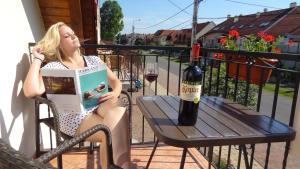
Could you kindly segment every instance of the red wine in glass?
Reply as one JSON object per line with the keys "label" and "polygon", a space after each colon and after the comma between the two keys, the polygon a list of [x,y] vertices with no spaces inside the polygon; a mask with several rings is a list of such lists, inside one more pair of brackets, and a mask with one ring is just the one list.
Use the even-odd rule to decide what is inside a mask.
{"label": "red wine in glass", "polygon": [[148,63],[145,65],[144,74],[146,79],[149,83],[149,95],[151,95],[151,86],[152,82],[156,80],[158,76],[158,64],[156,62],[152,63],[150,63],[152,62]]}
{"label": "red wine in glass", "polygon": [[150,83],[156,80],[158,76],[158,74],[156,73],[149,73],[145,75],[146,80],[150,82]]}

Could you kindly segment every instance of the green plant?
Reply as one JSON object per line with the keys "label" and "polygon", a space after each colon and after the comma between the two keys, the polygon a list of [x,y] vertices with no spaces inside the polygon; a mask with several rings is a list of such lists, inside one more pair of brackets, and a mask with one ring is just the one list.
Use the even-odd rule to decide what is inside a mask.
{"label": "green plant", "polygon": [[[231,30],[228,32],[228,36],[226,36],[220,39],[220,43],[224,49],[235,50],[240,50],[239,46],[242,46],[242,50],[253,52],[270,52],[279,53],[281,52],[279,48],[276,46],[283,40],[283,36],[279,36],[276,38],[273,36],[262,31],[257,33],[257,35],[251,34],[241,38],[239,32],[236,30]],[[239,44],[242,43],[242,45]]]}
{"label": "green plant", "polygon": [[[212,73],[211,88],[209,88],[209,81],[210,71],[206,71],[205,74],[206,79],[204,83],[204,88],[203,90],[205,95],[209,95],[209,89],[211,89],[210,94],[211,95],[217,95],[223,97],[225,96],[225,94],[226,80],[225,82],[226,74],[226,68],[224,64],[221,64],[220,66],[219,79],[217,79],[218,74],[217,69],[212,69]],[[235,80],[229,78],[227,84],[227,91],[226,98],[233,100],[234,100],[234,97],[238,103],[243,104],[246,96],[247,81],[238,81],[238,83],[236,91],[235,90]],[[256,93],[258,93],[258,87],[255,85],[250,85],[248,93],[247,102],[247,106],[254,107],[256,106],[257,100]],[[218,93],[216,92],[218,87]]]}

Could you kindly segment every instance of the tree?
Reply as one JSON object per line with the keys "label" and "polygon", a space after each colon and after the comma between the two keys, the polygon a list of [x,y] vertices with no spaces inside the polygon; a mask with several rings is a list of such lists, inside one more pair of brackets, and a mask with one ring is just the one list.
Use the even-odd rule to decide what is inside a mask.
{"label": "tree", "polygon": [[101,35],[103,40],[107,40],[112,41],[115,39],[117,34],[122,30],[124,26],[123,21],[123,15],[122,10],[117,1],[108,0],[104,2],[100,10],[101,11],[100,16],[101,14]]}
{"label": "tree", "polygon": [[137,45],[145,45],[145,43],[144,39],[140,38],[138,38],[136,39],[134,44]]}

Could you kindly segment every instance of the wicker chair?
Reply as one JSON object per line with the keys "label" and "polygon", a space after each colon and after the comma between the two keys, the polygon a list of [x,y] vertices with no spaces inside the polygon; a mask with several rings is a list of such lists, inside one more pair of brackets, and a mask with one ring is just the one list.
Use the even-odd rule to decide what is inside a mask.
{"label": "wicker chair", "polygon": [[[48,126],[50,130],[54,130],[56,137],[56,146],[59,146],[65,143],[63,142],[66,141],[74,139],[74,138],[67,135],[61,132],[59,127],[59,123],[58,112],[56,107],[54,103],[43,96],[38,96],[34,98],[35,102],[35,127],[36,139],[35,137],[36,143],[36,152],[35,157],[39,157],[43,154],[49,152],[47,151],[42,151],[40,148],[41,143],[40,136],[41,133],[40,124],[43,123]],[[119,99],[126,108],[127,113],[129,116],[129,126],[131,127],[131,118],[132,107],[131,96],[127,93],[129,92],[122,90]],[[40,118],[40,105],[41,105],[45,103],[48,107],[48,117],[44,118]],[[58,169],[62,169],[62,156],[61,154],[57,154],[56,158],[57,158]],[[28,50],[29,48],[30,59],[30,63],[32,60],[32,47],[36,44],[34,43],[29,43]],[[90,153],[92,153],[94,148],[93,143],[90,143]],[[52,136],[50,131],[50,136],[51,150],[52,148]],[[84,139],[82,139],[80,143],[83,143]],[[130,137],[131,139],[131,128],[130,129]],[[130,139],[130,144],[131,144],[131,140]],[[81,137],[82,133],[81,135],[78,137]],[[52,114],[53,116],[50,115]],[[81,145],[83,144],[78,144]]]}
{"label": "wicker chair", "polygon": [[48,164],[50,160],[58,156],[67,151],[77,144],[95,133],[99,131],[103,131],[108,141],[107,142],[108,152],[108,161],[109,159],[108,168],[111,169],[119,169],[121,168],[113,164],[113,154],[112,147],[111,134],[109,128],[104,125],[98,124],[100,125],[95,126],[92,128],[82,133],[80,136],[72,138],[72,139],[65,141],[56,148],[44,154],[38,158],[36,159],[31,159],[27,157],[23,154],[15,150],[1,139],[0,140],[0,169],[50,169],[55,168]]}
{"label": "wicker chair", "polygon": [[[47,153],[44,151],[45,152],[40,151],[40,123],[44,123],[45,124],[50,128],[54,130],[56,134],[56,141],[57,147],[66,143],[63,143],[69,140],[74,140],[74,138],[64,134],[60,131],[59,124],[58,112],[56,107],[54,103],[51,101],[43,97],[39,96],[38,96],[36,97],[35,98],[35,108],[36,134],[36,157],[38,157],[43,153]],[[122,91],[120,96],[119,98],[122,102],[123,105],[126,106],[128,115],[129,113],[129,119],[131,119],[132,104],[130,95],[125,91]],[[45,104],[48,105],[49,109],[47,109],[52,111],[53,117],[43,118],[42,119],[39,117],[40,113],[39,108],[41,104]],[[62,158],[61,153],[57,155],[58,164],[58,168],[62,168]],[[94,147],[92,143],[90,145],[90,151],[92,154],[93,147]],[[83,134],[82,134],[77,137],[84,137],[81,135],[85,135]],[[80,138],[81,142],[85,140]],[[130,130],[129,128],[130,132],[131,134],[131,128]],[[131,123],[131,121],[128,122]],[[131,126],[131,124],[128,125]]]}

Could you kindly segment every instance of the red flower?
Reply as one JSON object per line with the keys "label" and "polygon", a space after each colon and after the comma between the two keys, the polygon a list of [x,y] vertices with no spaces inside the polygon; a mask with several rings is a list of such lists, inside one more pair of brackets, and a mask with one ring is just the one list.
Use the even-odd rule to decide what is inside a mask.
{"label": "red flower", "polygon": [[234,37],[238,39],[239,37],[239,32],[235,30],[230,30],[229,33],[229,37]]}
{"label": "red flower", "polygon": [[293,40],[289,39],[288,42],[288,47],[292,46],[294,44]]}
{"label": "red flower", "polygon": [[263,31],[261,31],[257,33],[257,36],[261,38],[264,38],[266,35],[267,34]]}
{"label": "red flower", "polygon": [[277,53],[281,53],[281,50],[277,47],[275,47],[272,51],[272,52]]}
{"label": "red flower", "polygon": [[274,42],[275,39],[274,36],[270,35],[264,35],[266,36],[262,37],[266,42]]}
{"label": "red flower", "polygon": [[213,55],[213,59],[222,59],[223,56],[222,53],[214,53]]}
{"label": "red flower", "polygon": [[224,37],[219,40],[220,44],[224,46],[226,42],[226,37]]}

